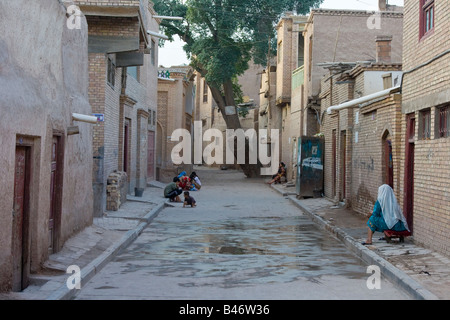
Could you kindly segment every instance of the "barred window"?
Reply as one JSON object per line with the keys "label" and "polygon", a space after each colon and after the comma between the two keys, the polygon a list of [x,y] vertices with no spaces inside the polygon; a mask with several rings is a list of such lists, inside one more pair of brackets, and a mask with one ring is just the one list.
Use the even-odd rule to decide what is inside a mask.
{"label": "barred window", "polygon": [[450,104],[447,104],[447,105],[440,107],[436,109],[436,136],[440,138],[443,138],[450,137]]}
{"label": "barred window", "polygon": [[419,118],[419,139],[422,140],[427,140],[431,139],[431,110],[429,109],[425,109],[427,110],[420,111]]}

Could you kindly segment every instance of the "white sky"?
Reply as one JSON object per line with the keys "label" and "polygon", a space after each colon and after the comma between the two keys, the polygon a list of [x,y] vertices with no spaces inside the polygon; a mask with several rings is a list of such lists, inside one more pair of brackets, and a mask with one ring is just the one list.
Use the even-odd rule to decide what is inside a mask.
{"label": "white sky", "polygon": [[[176,36],[177,40],[173,42],[166,41],[163,48],[159,48],[159,60],[158,65],[162,65],[166,67],[185,64],[189,64],[189,62],[184,51],[183,51],[182,47],[184,43]],[[324,0],[320,8],[335,9],[343,9],[366,10],[371,11],[378,10],[378,0]],[[388,0],[388,4],[402,6],[404,5],[404,0]]]}

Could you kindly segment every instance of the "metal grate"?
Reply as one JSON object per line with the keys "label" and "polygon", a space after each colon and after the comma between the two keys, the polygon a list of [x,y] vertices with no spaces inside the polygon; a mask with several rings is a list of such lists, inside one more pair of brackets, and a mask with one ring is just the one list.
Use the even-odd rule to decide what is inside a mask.
{"label": "metal grate", "polygon": [[431,113],[429,109],[421,112],[421,118],[420,135],[420,139],[425,140],[429,140],[431,137]]}
{"label": "metal grate", "polygon": [[448,105],[438,109],[439,111],[439,137],[441,138],[445,138],[450,136],[450,105]]}

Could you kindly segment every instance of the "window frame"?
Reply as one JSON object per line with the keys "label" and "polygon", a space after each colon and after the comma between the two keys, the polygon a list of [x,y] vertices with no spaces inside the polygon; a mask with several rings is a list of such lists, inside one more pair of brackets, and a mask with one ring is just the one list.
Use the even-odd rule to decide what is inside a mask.
{"label": "window frame", "polygon": [[150,52],[151,51],[150,55],[151,59],[151,63],[154,67],[156,63],[156,41],[152,39],[151,42],[151,48]]}
{"label": "window frame", "polygon": [[[420,35],[420,39],[421,39],[433,33],[434,32],[435,24],[435,18],[436,14],[435,9],[435,0],[420,0]],[[429,26],[428,22],[432,22]],[[431,20],[430,18],[431,15]]]}
{"label": "window frame", "polygon": [[114,59],[109,55],[108,54],[107,61],[107,84],[113,88],[115,87],[115,77],[116,65]]}
{"label": "window frame", "polygon": [[450,137],[450,103],[449,103],[436,107],[436,132],[435,136],[438,138],[446,138]]}
{"label": "window frame", "polygon": [[127,74],[131,76],[133,78],[138,82],[140,83],[140,66],[130,66],[132,67],[127,67]]}
{"label": "window frame", "polygon": [[419,140],[431,140],[431,108],[426,108],[428,109],[421,110],[419,113]]}

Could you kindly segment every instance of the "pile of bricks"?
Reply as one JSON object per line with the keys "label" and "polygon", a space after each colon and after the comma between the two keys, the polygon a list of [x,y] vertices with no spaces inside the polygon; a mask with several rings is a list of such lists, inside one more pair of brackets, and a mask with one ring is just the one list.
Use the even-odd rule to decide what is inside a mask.
{"label": "pile of bricks", "polygon": [[121,205],[126,202],[127,188],[127,176],[126,172],[121,172],[115,171],[108,176],[106,190],[107,194],[107,205],[106,209],[109,211],[118,211]]}

